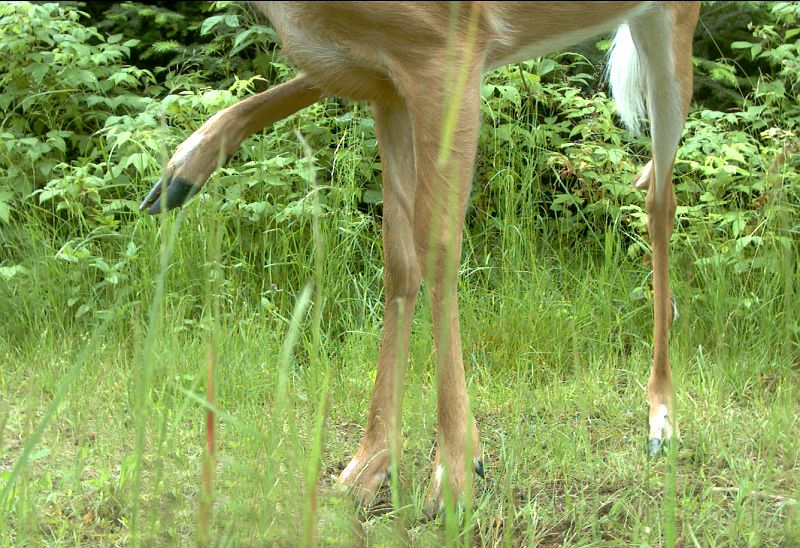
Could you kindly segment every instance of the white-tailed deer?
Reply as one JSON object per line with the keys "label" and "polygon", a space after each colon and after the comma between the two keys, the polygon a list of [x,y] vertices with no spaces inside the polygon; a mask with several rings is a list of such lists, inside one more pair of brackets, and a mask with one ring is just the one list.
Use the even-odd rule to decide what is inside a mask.
{"label": "white-tailed deer", "polygon": [[295,2],[255,3],[273,24],[289,57],[304,71],[300,76],[217,113],[179,147],[167,166],[166,173],[140,205],[151,213],[180,206],[201,188],[221,160],[232,155],[247,136],[330,94],[372,103],[382,164],[384,193],[383,240],[385,260],[385,316],[376,377],[363,441],[338,480],[368,500],[389,471],[391,450],[400,437],[399,408],[415,299],[423,277],[430,288],[437,360],[437,449],[428,499],[433,508],[440,508],[445,496],[460,497],[472,467],[482,475],[477,430],[469,413],[462,358],[456,288],[463,225],[478,138],[481,75],[490,68],[549,53],[618,28],[610,59],[611,86],[624,124],[636,130],[649,113],[653,157],[636,184],[649,187],[646,203],[654,274],[654,350],[648,390],[650,450],[654,452],[678,432],[672,410],[673,390],[668,355],[668,332],[673,316],[669,284],[668,247],[675,209],[671,172],[691,96],[692,80],[691,45],[700,3],[668,2],[592,2],[479,2],[473,3],[419,2]]}

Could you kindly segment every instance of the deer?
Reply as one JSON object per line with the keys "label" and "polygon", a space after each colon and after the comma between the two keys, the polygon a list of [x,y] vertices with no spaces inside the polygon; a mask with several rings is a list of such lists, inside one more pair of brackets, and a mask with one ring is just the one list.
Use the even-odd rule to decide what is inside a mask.
{"label": "deer", "polygon": [[382,169],[385,310],[374,386],[362,441],[336,481],[366,505],[385,479],[402,442],[400,409],[415,301],[423,279],[428,288],[434,333],[437,401],[436,448],[425,506],[434,512],[442,511],[446,499],[459,501],[474,474],[484,476],[477,426],[470,413],[462,354],[456,284],[461,254],[462,233],[478,143],[481,75],[494,68],[542,56],[608,32],[616,31],[609,56],[609,85],[623,124],[635,134],[648,124],[653,156],[634,183],[646,189],[647,229],[652,245],[653,297],[653,354],[646,396],[648,411],[648,451],[655,455],[680,434],[673,410],[674,391],[669,360],[669,331],[676,312],[669,285],[669,244],[677,205],[671,176],[692,93],[692,38],[699,15],[699,2],[389,2],[252,2],[256,10],[268,18],[280,38],[283,52],[302,70],[296,77],[216,113],[179,146],[140,208],[154,214],[179,207],[200,190],[213,172],[231,158],[245,138],[313,103],[330,96],[371,103]]}

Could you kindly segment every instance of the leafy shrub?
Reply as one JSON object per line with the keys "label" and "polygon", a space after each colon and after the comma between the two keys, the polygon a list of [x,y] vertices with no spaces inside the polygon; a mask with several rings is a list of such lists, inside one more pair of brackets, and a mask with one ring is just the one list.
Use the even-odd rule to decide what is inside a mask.
{"label": "leafy shrub", "polygon": [[[180,142],[217,110],[290,76],[294,70],[277,56],[274,32],[236,2],[219,2],[198,7],[126,2],[104,6],[86,5],[90,19],[73,4],[33,4],[21,2],[0,4],[0,138],[0,266],[6,289],[13,280],[36,277],[36,262],[68,271],[69,286],[58,290],[69,314],[80,316],[104,309],[114,290],[145,266],[140,251],[151,244],[156,223],[137,214],[138,199],[158,177],[162,164]],[[613,247],[620,260],[641,261],[648,253],[642,193],[629,184],[649,156],[647,141],[631,142],[615,123],[613,106],[598,82],[602,53],[592,43],[579,48],[582,54],[563,54],[499,69],[485,77],[480,148],[468,219],[470,259],[481,263],[523,235],[541,249],[570,249],[576,245],[608,258]],[[704,298],[703,278],[714,267],[735,273],[786,270],[786,250],[796,248],[798,219],[797,141],[798,105],[797,5],[744,3],[726,11],[716,3],[705,9],[697,52],[709,51],[703,28],[722,29],[734,38],[728,57],[697,58],[701,107],[693,110],[675,167],[679,201],[675,256],[697,298]],[[264,280],[264,259],[273,256],[266,234],[290,234],[296,239],[285,253],[306,253],[311,244],[312,174],[295,132],[300,131],[313,151],[319,199],[332,247],[362,243],[347,251],[370,272],[380,272],[374,245],[381,204],[379,168],[373,124],[367,108],[329,99],[247,141],[230,167],[221,170],[190,211],[196,216],[211,212],[233,237],[225,254],[235,258],[242,286],[286,285],[303,277],[301,267],[277,262]],[[186,265],[187,291],[201,283]],[[7,291],[8,299],[19,299],[19,287]],[[742,23],[752,14],[752,30]]]}

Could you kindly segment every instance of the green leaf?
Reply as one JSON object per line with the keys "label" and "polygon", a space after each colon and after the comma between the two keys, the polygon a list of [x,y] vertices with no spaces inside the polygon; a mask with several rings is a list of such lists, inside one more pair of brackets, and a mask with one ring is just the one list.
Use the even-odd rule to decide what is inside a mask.
{"label": "green leaf", "polygon": [[7,202],[14,196],[10,191],[5,191],[0,193],[0,219],[7,224],[10,219],[10,213],[11,209]]}
{"label": "green leaf", "polygon": [[79,307],[75,315],[75,318],[78,319],[85,315],[87,313],[92,309],[92,305],[88,304],[84,304]]}
{"label": "green leaf", "polygon": [[44,458],[50,454],[50,448],[44,447],[30,454],[29,461],[35,461],[40,460]]}
{"label": "green leaf", "polygon": [[362,201],[367,204],[377,204],[383,201],[383,195],[382,190],[378,189],[368,189],[370,190],[365,190],[362,197]]}
{"label": "green leaf", "polygon": [[551,72],[561,65],[551,59],[547,58],[543,58],[540,62],[538,67],[536,71],[539,76],[543,76]]}
{"label": "green leaf", "polygon": [[220,21],[222,21],[225,16],[223,15],[217,15],[205,19],[201,26],[200,31],[201,35],[205,35],[209,33]]}
{"label": "green leaf", "polygon": [[229,27],[234,28],[239,26],[239,20],[237,15],[233,14],[224,14],[222,15],[216,15],[205,19],[201,27],[201,35],[205,35],[209,33],[221,22],[222,22]]}
{"label": "green leaf", "polygon": [[0,279],[7,281],[18,275],[22,275],[27,274],[27,269],[20,265],[16,265],[9,267],[4,267],[0,266]]}

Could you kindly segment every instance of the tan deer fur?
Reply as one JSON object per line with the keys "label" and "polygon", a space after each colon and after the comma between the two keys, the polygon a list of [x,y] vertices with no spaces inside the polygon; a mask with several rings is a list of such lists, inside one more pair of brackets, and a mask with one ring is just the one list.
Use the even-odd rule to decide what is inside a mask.
{"label": "tan deer fur", "polygon": [[[617,37],[630,36],[636,52],[619,49],[625,85],[641,92],[647,107],[655,154],[636,184],[648,188],[647,205],[653,252],[654,288],[654,356],[647,394],[651,442],[655,448],[677,433],[672,405],[673,390],[668,357],[668,331],[673,315],[669,285],[668,247],[676,204],[672,187],[672,164],[690,100],[692,84],[691,45],[699,8],[695,2],[463,2],[255,2],[256,7],[268,17],[281,39],[283,50],[304,72],[298,77],[217,113],[176,150],[163,179],[141,205],[153,211],[177,206],[202,186],[221,160],[232,154],[247,136],[325,96],[333,95],[372,103],[383,170],[384,205],[383,240],[385,259],[385,316],[375,382],[363,440],[338,481],[368,501],[389,470],[391,449],[399,450],[402,388],[416,294],[424,278],[430,291],[436,350],[437,384],[437,448],[428,498],[431,509],[440,508],[446,495],[455,499],[463,493],[479,456],[478,432],[469,412],[461,347],[456,287],[462,231],[478,138],[481,76],[487,69],[544,55],[627,24]],[[161,204],[162,187],[168,194]]]}

